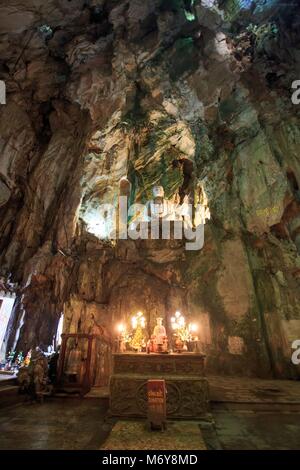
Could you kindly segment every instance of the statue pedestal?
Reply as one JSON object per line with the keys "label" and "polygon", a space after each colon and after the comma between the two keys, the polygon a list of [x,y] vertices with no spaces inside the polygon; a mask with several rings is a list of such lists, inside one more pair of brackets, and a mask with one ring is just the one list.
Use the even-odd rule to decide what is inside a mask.
{"label": "statue pedestal", "polygon": [[181,418],[196,419],[201,417],[207,412],[209,403],[208,382],[204,375],[204,367],[205,355],[193,353],[167,354],[124,353],[126,354],[113,354],[113,373],[110,378],[110,412],[112,416],[127,417],[147,417],[147,380],[152,379],[165,379],[167,392],[167,418]]}

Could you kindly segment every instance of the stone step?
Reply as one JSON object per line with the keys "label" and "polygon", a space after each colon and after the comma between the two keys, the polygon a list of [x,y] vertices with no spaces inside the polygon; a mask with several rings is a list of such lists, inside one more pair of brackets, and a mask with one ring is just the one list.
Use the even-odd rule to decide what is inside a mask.
{"label": "stone step", "polygon": [[83,397],[85,398],[108,398],[109,396],[109,387],[92,387],[90,391]]}
{"label": "stone step", "polygon": [[151,431],[145,420],[119,420],[114,426],[107,439],[100,449],[103,450],[183,450],[207,450],[199,424],[193,421],[167,421],[167,425],[165,431]]}
{"label": "stone step", "polygon": [[16,378],[15,377],[11,377],[3,378],[2,376],[0,383],[0,391],[2,387],[9,386],[16,386],[17,384]]}
{"label": "stone step", "polygon": [[300,403],[286,402],[274,403],[273,401],[267,402],[228,402],[215,402],[210,402],[211,411],[249,411],[274,412],[278,411],[279,412],[296,413],[300,412]]}
{"label": "stone step", "polygon": [[78,397],[81,393],[80,389],[77,387],[65,387],[61,386],[61,387],[55,389],[55,396],[58,397]]}

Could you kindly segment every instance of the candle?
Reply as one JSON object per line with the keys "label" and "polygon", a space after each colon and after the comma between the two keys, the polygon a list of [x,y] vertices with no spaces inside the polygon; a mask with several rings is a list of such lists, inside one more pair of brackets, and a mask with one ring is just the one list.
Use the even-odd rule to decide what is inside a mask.
{"label": "candle", "polygon": [[190,323],[189,326],[189,330],[192,334],[193,333],[197,332],[198,328],[198,325],[194,323]]}
{"label": "candle", "polygon": [[117,325],[117,332],[120,334],[118,335],[122,335],[125,331],[125,325],[122,323],[121,323]]}

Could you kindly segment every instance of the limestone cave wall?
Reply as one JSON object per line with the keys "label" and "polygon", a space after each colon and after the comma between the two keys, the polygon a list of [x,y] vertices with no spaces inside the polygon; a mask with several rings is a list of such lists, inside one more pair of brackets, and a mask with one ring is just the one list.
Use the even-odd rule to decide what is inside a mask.
{"label": "limestone cave wall", "polygon": [[[264,2],[213,1],[207,2],[180,0],[48,0],[0,2],[0,77],[6,84],[6,105],[0,105],[0,275],[16,286],[17,299],[5,338],[7,348],[26,350],[39,344],[51,344],[62,312],[65,332],[96,332],[103,328],[112,338],[116,322],[128,319],[135,309],[144,310],[151,332],[157,315],[163,315],[165,323],[177,308],[200,324],[200,338],[210,372],[296,378],[300,370],[290,362],[292,341],[300,338],[300,219],[299,108],[291,102],[291,83],[300,78],[299,8],[293,1],[288,7],[276,1]],[[211,217],[206,223],[204,247],[199,251],[187,251],[179,240],[121,240],[113,244],[99,238],[93,228],[93,215],[102,202],[117,204],[120,179],[125,176],[131,181],[133,201],[149,200],[153,184],[163,184],[168,199],[192,196],[208,205]]]}

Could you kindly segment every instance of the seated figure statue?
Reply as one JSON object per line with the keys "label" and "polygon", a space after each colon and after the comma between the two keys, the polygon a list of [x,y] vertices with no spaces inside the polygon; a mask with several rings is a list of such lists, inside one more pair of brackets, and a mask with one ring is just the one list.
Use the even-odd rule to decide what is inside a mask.
{"label": "seated figure statue", "polygon": [[157,323],[154,329],[152,337],[153,341],[153,346],[154,352],[167,352],[168,348],[168,344],[167,339],[166,330],[162,323],[163,319],[161,317],[157,317],[156,320]]}
{"label": "seated figure statue", "polygon": [[153,195],[153,199],[149,201],[147,205],[148,211],[148,216],[150,219],[156,219],[158,218],[163,220],[172,221],[180,220],[192,223],[192,219],[191,204],[189,204],[189,197],[186,195],[183,200],[182,203],[169,201],[170,200],[165,199],[163,186],[154,186],[152,190]]}
{"label": "seated figure statue", "polygon": [[153,197],[154,198],[147,203],[148,213],[149,218],[158,218],[168,220],[175,220],[174,204],[167,200],[164,196],[164,188],[161,186],[154,186],[152,190]]}
{"label": "seated figure statue", "polygon": [[[178,221],[192,225],[193,216],[192,211],[192,204],[189,204],[189,199],[187,195],[182,202],[183,203],[176,202],[176,196],[175,201],[166,199],[164,193],[164,188],[161,186],[154,186],[152,190],[153,198],[145,204],[147,206],[138,207],[131,215],[131,220],[129,223],[129,228],[134,230],[142,222],[153,224],[155,228],[162,222],[172,223]],[[160,238],[158,233],[154,238]],[[141,205],[137,203],[137,207]]]}

